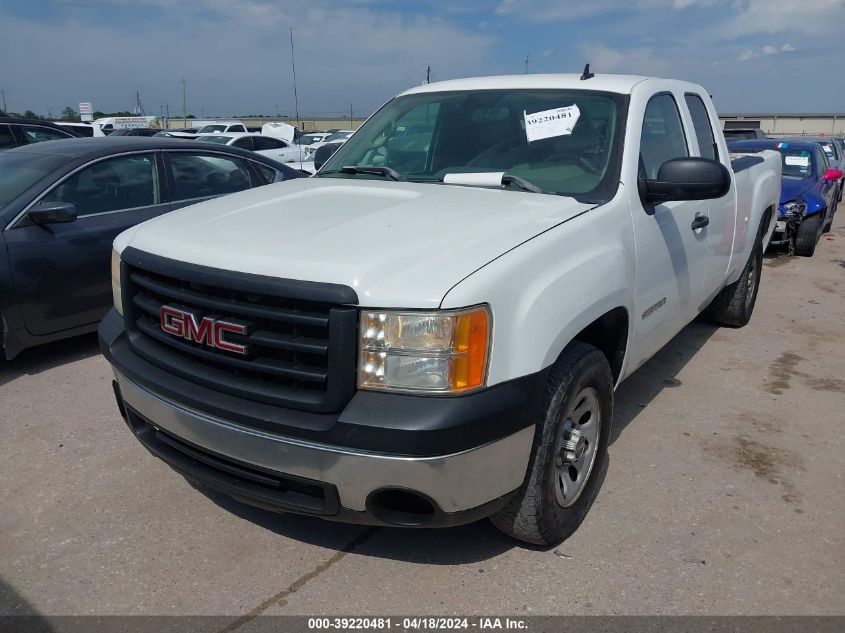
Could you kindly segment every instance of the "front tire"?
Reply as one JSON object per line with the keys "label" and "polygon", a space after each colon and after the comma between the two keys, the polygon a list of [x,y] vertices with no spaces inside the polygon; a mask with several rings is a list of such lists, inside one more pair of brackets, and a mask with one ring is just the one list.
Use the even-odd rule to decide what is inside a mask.
{"label": "front tire", "polygon": [[795,240],[795,254],[808,257],[812,257],[821,234],[823,220],[827,211],[823,209],[815,214],[805,218],[798,227],[797,234]]}
{"label": "front tire", "polygon": [[498,529],[514,538],[528,543],[547,546],[558,544],[574,533],[585,517],[601,486],[607,466],[607,453],[613,414],[613,378],[606,356],[593,346],[575,340],[568,346],[561,357],[552,367],[547,382],[543,417],[536,426],[533,451],[524,483],[506,506],[489,518]]}

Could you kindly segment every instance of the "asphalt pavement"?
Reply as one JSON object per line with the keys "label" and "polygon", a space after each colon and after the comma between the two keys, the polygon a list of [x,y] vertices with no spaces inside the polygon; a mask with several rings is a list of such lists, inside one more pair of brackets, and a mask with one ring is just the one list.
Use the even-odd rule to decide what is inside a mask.
{"label": "asphalt pavement", "polygon": [[96,615],[121,614],[218,614],[238,617],[229,630],[248,629],[253,616],[288,614],[654,614],[759,615],[845,614],[845,212],[839,212],[830,236],[823,236],[814,258],[766,257],[755,315],[748,327],[732,331],[697,319],[619,388],[606,483],[581,529],[557,549],[528,548],[498,533],[488,522],[441,530],[404,530],[343,525],[299,516],[273,514],[199,492],[139,446],[118,416],[110,386],[111,372],[92,335],[30,350],[0,367],[0,614]]}

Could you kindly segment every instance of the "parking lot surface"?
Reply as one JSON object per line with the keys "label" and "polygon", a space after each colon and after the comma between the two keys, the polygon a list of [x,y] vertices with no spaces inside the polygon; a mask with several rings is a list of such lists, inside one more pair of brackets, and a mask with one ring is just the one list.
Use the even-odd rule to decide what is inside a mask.
{"label": "parking lot surface", "polygon": [[759,299],[750,326],[737,330],[718,328],[699,318],[618,389],[609,467],[603,490],[577,534],[552,550],[530,549],[501,535],[486,521],[455,529],[423,531],[350,526],[290,515],[277,515],[201,494],[140,446],[120,420],[110,388],[111,372],[91,336],[29,350],[0,370],[0,614],[214,614],[242,616],[231,628],[247,627],[252,616],[277,614],[845,614],[845,335],[845,212],[840,212],[812,258],[770,257],[765,262]]}

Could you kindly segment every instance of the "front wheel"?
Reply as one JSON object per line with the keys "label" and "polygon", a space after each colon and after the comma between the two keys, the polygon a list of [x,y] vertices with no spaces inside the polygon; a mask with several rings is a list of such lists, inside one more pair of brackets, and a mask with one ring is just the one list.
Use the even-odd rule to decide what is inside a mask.
{"label": "front wheel", "polygon": [[823,209],[811,216],[805,217],[798,228],[795,240],[795,254],[808,257],[812,257],[821,234],[823,220],[827,210]]}
{"label": "front wheel", "polygon": [[574,533],[585,517],[599,491],[607,465],[607,451],[613,415],[613,378],[607,359],[599,350],[590,345],[577,341],[569,345],[559,360],[552,366],[547,383],[543,418],[537,423],[533,450],[525,481],[509,504],[490,518],[494,525],[503,532],[523,542],[548,546],[558,544]]}

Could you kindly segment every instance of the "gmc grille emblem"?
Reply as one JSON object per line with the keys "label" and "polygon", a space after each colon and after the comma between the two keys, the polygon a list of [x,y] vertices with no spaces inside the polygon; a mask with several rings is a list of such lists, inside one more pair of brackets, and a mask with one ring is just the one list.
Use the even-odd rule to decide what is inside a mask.
{"label": "gmc grille emblem", "polygon": [[244,335],[248,334],[249,325],[245,323],[216,319],[209,316],[200,318],[193,312],[172,306],[165,305],[160,308],[160,327],[165,333],[214,348],[243,355],[248,354],[248,346],[233,342],[226,339],[226,333],[232,333]]}

